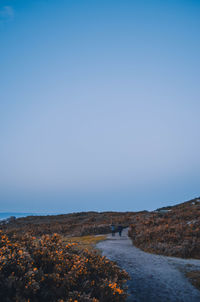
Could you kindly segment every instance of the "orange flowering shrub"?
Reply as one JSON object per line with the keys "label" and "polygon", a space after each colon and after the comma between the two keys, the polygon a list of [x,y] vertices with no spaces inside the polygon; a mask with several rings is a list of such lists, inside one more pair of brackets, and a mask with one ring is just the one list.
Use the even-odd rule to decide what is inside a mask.
{"label": "orange flowering shrub", "polygon": [[64,244],[60,235],[44,235],[38,238],[31,236],[27,234],[23,236],[19,237],[15,235],[8,235],[0,231],[0,301],[5,301],[34,302],[39,301],[43,302],[47,301],[70,302],[96,302],[100,301],[105,302],[124,301],[126,297],[125,283],[128,276],[126,272],[120,269],[115,263],[108,260],[108,259],[86,249],[81,249],[76,243]]}

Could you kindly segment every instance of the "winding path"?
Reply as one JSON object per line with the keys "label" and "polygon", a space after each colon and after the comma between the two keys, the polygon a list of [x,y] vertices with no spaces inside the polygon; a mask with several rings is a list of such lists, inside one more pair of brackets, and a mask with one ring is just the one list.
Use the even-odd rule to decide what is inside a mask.
{"label": "winding path", "polygon": [[124,230],[121,239],[117,234],[114,238],[109,234],[106,241],[103,241],[97,244],[97,248],[101,250],[103,255],[107,256],[111,260],[116,261],[119,266],[127,271],[131,277],[131,280],[127,282],[129,296],[127,301],[136,302],[200,302],[200,291],[194,288],[186,278],[183,273],[184,270],[192,270],[196,269],[200,270],[200,260],[183,259],[152,254],[144,252],[133,246],[127,234],[129,229]]}

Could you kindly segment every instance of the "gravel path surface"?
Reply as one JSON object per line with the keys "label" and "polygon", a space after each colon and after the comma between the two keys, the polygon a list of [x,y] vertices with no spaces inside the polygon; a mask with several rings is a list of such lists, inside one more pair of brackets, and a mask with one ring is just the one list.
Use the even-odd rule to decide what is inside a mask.
{"label": "gravel path surface", "polygon": [[131,240],[127,237],[128,230],[127,229],[123,231],[121,239],[118,234],[114,237],[108,234],[108,240],[98,243],[97,246],[102,252],[106,256],[110,259],[117,262],[119,266],[127,271],[131,275],[131,280],[127,282],[129,290],[128,291],[130,295],[126,301],[139,302],[200,302],[200,291],[194,288],[184,276],[183,271],[186,270],[194,270],[196,269],[200,270],[200,260],[184,259],[169,257],[146,253],[133,246]]}

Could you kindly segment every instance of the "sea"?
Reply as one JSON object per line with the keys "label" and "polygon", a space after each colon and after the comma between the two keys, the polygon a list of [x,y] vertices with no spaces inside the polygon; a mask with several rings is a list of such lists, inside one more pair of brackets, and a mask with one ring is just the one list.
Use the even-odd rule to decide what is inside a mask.
{"label": "sea", "polygon": [[26,213],[20,212],[0,212],[0,221],[4,220],[12,216],[16,217],[17,218],[25,217],[30,216],[41,216],[54,215],[65,214],[63,213],[58,213],[60,212],[54,213],[45,213],[47,212],[39,213],[33,213],[29,212],[31,213],[25,212]]}
{"label": "sea", "polygon": [[34,216],[42,215],[41,214],[29,213],[11,212],[0,212],[0,221],[8,218],[12,216],[15,216],[17,218],[31,216],[35,215]]}

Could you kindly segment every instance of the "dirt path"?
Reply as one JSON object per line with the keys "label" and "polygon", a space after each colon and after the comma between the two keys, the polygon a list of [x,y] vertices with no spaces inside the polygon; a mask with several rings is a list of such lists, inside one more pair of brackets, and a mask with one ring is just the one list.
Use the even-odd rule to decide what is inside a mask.
{"label": "dirt path", "polygon": [[108,240],[98,243],[97,246],[102,252],[106,256],[110,259],[116,261],[120,267],[126,270],[130,274],[131,279],[128,283],[128,291],[130,295],[127,301],[138,302],[200,302],[200,291],[194,288],[184,276],[183,271],[188,270],[200,269],[200,260],[187,260],[178,258],[168,257],[146,253],[133,246],[131,240],[127,237],[128,229],[124,230],[121,238],[117,235],[114,237],[108,234]]}

